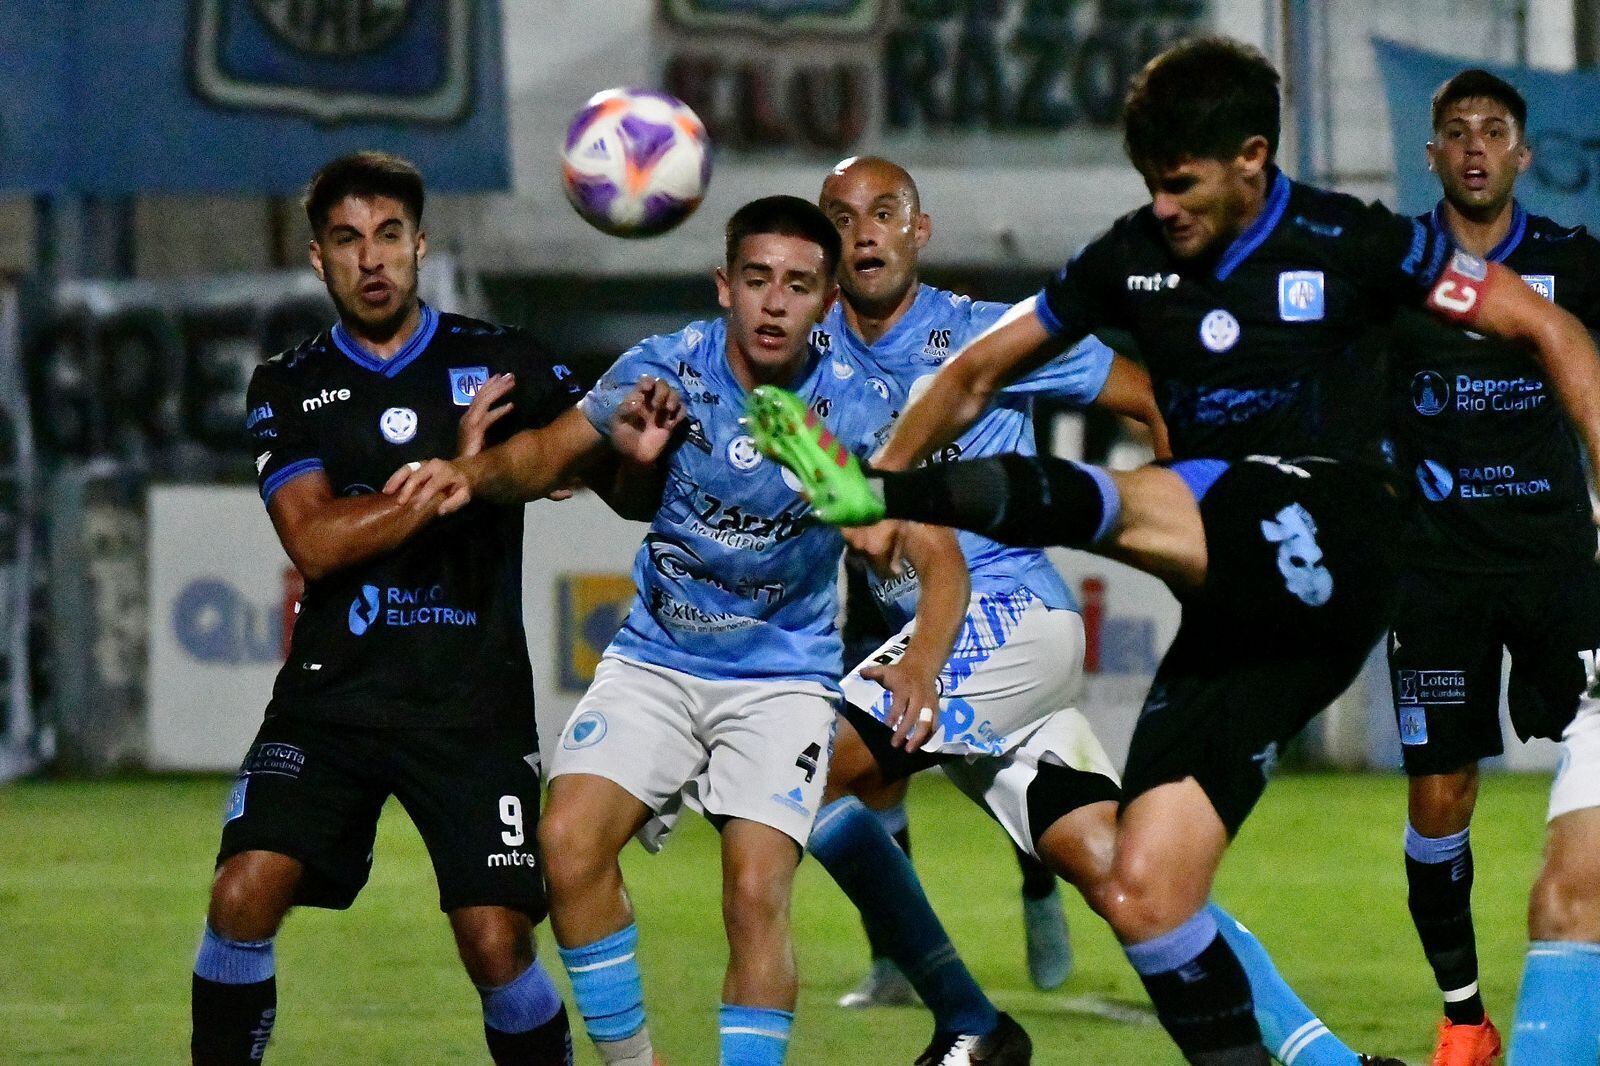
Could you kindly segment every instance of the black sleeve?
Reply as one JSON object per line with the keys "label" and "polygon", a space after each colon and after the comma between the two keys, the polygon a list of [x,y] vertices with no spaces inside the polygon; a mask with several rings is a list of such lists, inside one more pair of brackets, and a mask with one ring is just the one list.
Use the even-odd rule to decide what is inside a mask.
{"label": "black sleeve", "polygon": [[1339,244],[1345,253],[1345,268],[1352,271],[1362,289],[1378,303],[1393,306],[1419,306],[1423,304],[1451,261],[1454,245],[1447,234],[1416,219],[1397,214],[1379,202],[1359,207],[1348,223],[1348,231]]}
{"label": "black sleeve", "polygon": [[323,461],[301,406],[302,396],[284,378],[285,373],[280,363],[270,362],[255,368],[247,393],[246,431],[251,440],[260,493],[264,502],[269,502],[278,489],[296,477],[323,469]]}
{"label": "black sleeve", "polygon": [[1572,279],[1580,285],[1578,301],[1567,307],[1591,332],[1600,332],[1600,241],[1580,227],[1573,239],[1580,245],[1578,278]]}
{"label": "black sleeve", "polygon": [[518,429],[535,428],[549,424],[574,404],[585,392],[569,366],[556,360],[540,342],[527,332],[520,330],[510,330],[511,362],[517,382],[513,395],[519,416],[516,420]]}
{"label": "black sleeve", "polygon": [[1121,282],[1127,271],[1121,249],[1123,237],[1120,231],[1129,223],[1125,220],[1080,250],[1043,288],[1036,301],[1036,312],[1046,328],[1066,345],[1073,344],[1097,329],[1124,327]]}

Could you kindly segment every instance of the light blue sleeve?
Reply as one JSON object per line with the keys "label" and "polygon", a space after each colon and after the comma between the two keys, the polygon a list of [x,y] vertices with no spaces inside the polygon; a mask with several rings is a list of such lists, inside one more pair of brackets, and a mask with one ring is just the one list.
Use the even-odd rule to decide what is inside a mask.
{"label": "light blue sleeve", "polygon": [[630,393],[641,375],[647,374],[666,382],[681,393],[678,371],[681,355],[686,354],[681,334],[648,337],[623,353],[579,402],[578,407],[594,428],[604,436],[610,436],[610,425],[617,409]]}
{"label": "light blue sleeve", "polygon": [[1093,403],[1103,389],[1111,369],[1114,351],[1091,334],[1067,351],[1053,358],[1024,377],[1008,385],[1003,391],[1007,393],[1046,396],[1073,406],[1087,406]]}

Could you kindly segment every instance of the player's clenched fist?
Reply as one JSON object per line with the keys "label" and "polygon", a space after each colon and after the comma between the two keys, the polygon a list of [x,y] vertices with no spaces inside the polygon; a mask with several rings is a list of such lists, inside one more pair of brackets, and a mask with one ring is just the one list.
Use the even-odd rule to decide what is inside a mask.
{"label": "player's clenched fist", "polygon": [[449,514],[464,507],[472,498],[471,486],[465,474],[451,462],[439,459],[431,459],[421,463],[409,463],[394,472],[384,486],[384,493],[396,496],[400,503],[423,507],[437,504],[439,515]]}

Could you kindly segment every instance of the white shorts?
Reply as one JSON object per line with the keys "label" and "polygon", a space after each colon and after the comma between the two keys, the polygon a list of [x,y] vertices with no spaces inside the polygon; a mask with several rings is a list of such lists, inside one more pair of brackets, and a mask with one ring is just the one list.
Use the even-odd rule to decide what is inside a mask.
{"label": "white shorts", "polygon": [[1052,714],[1030,731],[1004,757],[971,756],[942,763],[940,768],[958,788],[975,801],[1005,829],[1017,847],[1038,859],[1034,833],[1048,829],[1048,825],[1032,826],[1029,791],[1040,774],[1040,764],[1052,764],[1078,773],[1063,776],[1059,786],[1071,791],[1051,809],[1076,808],[1092,801],[1116,801],[1121,783],[1115,769],[1082,713],[1068,707]]}
{"label": "white shorts", "polygon": [[1581,698],[1577,714],[1562,732],[1560,760],[1551,791],[1547,821],[1574,811],[1600,806],[1600,700],[1590,693]]}
{"label": "white shorts", "polygon": [[[972,596],[962,633],[939,678],[941,702],[939,723],[922,750],[931,754],[1000,755],[1019,744],[1033,725],[1051,713],[1074,705],[1082,692],[1085,634],[1081,616],[1076,611],[1048,608],[1025,589],[1005,594],[981,593]],[[898,661],[908,643],[915,623],[909,623],[845,678],[842,685],[845,701],[885,723],[891,697],[882,686],[861,676],[861,668]]]}
{"label": "white shorts", "polygon": [[831,754],[837,698],[825,685],[804,681],[714,681],[608,654],[597,667],[594,681],[574,710],[552,755],[550,777],[587,773],[614,781],[657,815],[639,836],[642,843],[656,851],[684,802],[714,817],[747,819],[777,828],[804,848],[820,804]]}

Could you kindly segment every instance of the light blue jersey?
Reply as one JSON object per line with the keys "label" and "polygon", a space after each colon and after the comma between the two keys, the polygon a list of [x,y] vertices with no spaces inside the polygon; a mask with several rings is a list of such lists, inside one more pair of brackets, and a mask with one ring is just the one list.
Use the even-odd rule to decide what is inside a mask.
{"label": "light blue jersey", "polygon": [[[813,344],[834,357],[848,357],[869,367],[868,386],[898,415],[942,365],[1007,312],[1010,305],[978,301],[923,284],[906,314],[875,344],[868,346],[847,326],[840,300],[813,334]],[[1109,374],[1113,352],[1092,336],[1007,388],[987,413],[953,444],[934,457],[934,461],[981,458],[1005,453],[1036,454],[1033,408],[1035,396],[1048,396],[1069,405],[1086,406],[1097,398]],[[1048,607],[1077,609],[1074,597],[1042,551],[1006,546],[971,532],[961,532],[958,539],[969,564],[973,593],[1003,594],[1025,587]],[[904,578],[882,583],[873,578],[874,591],[893,625],[902,625],[914,615],[919,589],[913,573]]]}
{"label": "light blue jersey", "polygon": [[[688,434],[669,456],[662,505],[635,560],[633,577],[640,594],[609,650],[623,657],[713,680],[804,679],[836,687],[842,668],[842,644],[837,628],[837,570],[844,543],[837,530],[813,521],[791,473],[759,452],[740,422],[747,394],[727,363],[724,321],[695,322],[677,333],[649,338],[622,355],[579,405],[598,431],[608,434],[612,415],[643,373],[664,381],[679,393],[687,410]],[[789,386],[819,415],[830,431],[860,456],[869,455],[885,441],[893,417],[886,400],[862,385],[866,370],[852,360],[813,351],[800,378]]]}

